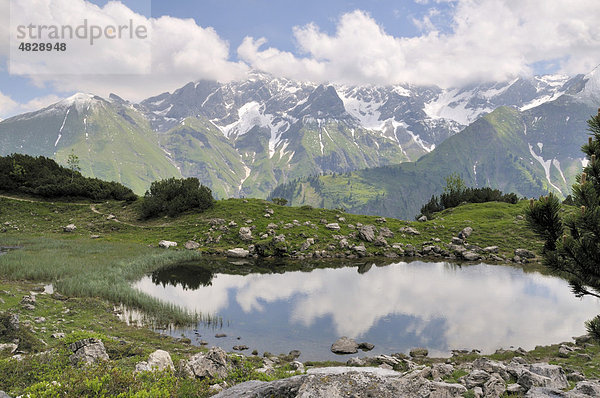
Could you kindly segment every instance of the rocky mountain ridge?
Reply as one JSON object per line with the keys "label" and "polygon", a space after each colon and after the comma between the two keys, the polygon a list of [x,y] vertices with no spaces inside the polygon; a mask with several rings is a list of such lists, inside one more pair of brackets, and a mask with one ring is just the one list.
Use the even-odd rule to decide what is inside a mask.
{"label": "rocky mountain ridge", "polygon": [[[224,84],[212,81],[192,82],[171,93],[166,93],[132,104],[113,94],[107,99],[81,93],[39,111],[17,116],[0,122],[0,156],[14,152],[50,156],[63,162],[72,149],[82,159],[83,173],[126,183],[142,194],[152,179],[174,176],[194,176],[210,187],[218,197],[244,196],[265,197],[276,185],[301,177],[324,173],[338,173],[417,160],[479,117],[503,105],[526,109],[549,101],[581,84],[583,77],[547,76],[444,90],[437,87],[421,87],[407,84],[384,87],[313,84],[275,77],[259,72],[252,72],[246,80]],[[101,113],[87,115],[93,109],[103,109]],[[89,144],[97,139],[97,145]]]}

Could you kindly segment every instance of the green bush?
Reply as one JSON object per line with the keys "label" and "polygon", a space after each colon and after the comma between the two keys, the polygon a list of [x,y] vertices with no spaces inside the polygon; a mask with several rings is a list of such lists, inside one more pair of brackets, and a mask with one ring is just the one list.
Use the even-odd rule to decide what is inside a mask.
{"label": "green bush", "polygon": [[430,218],[435,213],[446,209],[455,207],[463,203],[484,203],[494,201],[515,204],[519,201],[516,194],[512,193],[506,194],[497,189],[493,189],[489,187],[477,188],[466,188],[458,176],[451,176],[447,178],[447,185],[443,192],[439,197],[434,195],[431,197],[430,201],[423,205],[417,218],[424,215]]}
{"label": "green bush", "polygon": [[164,180],[156,181],[152,183],[150,189],[146,192],[141,208],[141,214],[142,218],[150,218],[162,215],[175,216],[189,210],[194,210],[203,211],[213,206],[214,202],[211,190],[207,187],[201,184],[197,178],[190,178],[182,179],[171,178]]}
{"label": "green bush", "polygon": [[116,182],[109,182],[94,178],[87,178],[83,176],[75,169],[70,169],[60,166],[53,160],[42,156],[36,157],[20,154],[13,154],[5,157],[0,157],[0,191],[11,193],[19,193],[48,198],[82,198],[96,200],[104,200],[109,199],[133,201],[137,199],[132,190]]}

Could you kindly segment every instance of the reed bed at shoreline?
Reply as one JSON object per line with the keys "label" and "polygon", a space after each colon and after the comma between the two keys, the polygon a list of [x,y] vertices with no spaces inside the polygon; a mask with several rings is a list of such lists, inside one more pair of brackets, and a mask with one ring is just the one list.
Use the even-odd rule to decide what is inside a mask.
{"label": "reed bed at shoreline", "polygon": [[134,243],[116,242],[107,242],[79,239],[31,238],[12,238],[2,239],[2,246],[21,246],[19,250],[12,250],[0,257],[0,276],[10,280],[25,280],[52,283],[55,289],[64,295],[82,297],[97,297],[141,311],[156,323],[177,325],[194,323],[200,320],[207,322],[216,321],[214,316],[192,313],[176,305],[164,302],[132,288],[131,283],[146,274],[181,262],[199,259],[200,254],[189,251],[166,251]]}

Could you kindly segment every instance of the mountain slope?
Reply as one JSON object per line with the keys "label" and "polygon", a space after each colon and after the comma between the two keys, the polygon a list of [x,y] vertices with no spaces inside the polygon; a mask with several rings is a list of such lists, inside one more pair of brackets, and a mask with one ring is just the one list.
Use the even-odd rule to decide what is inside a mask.
{"label": "mountain slope", "polygon": [[[556,99],[533,108],[520,111],[514,108],[502,107],[479,119],[457,134],[451,137],[416,162],[356,171],[352,173],[305,178],[277,187],[269,196],[286,198],[294,205],[308,204],[329,207],[343,207],[354,213],[383,215],[406,218],[413,218],[431,195],[440,193],[446,176],[454,172],[459,173],[468,186],[489,186],[524,196],[536,196],[549,191],[554,191],[561,195],[567,195],[584,160],[580,148],[586,140],[586,121],[595,111],[590,101],[584,101],[579,93],[586,92],[580,87]],[[586,85],[595,81],[595,76],[588,75],[582,82]]]}
{"label": "mountain slope", "polygon": [[115,96],[108,100],[86,94],[78,94],[39,111],[17,116],[0,122],[0,156],[16,152],[33,155],[43,155],[54,159],[63,164],[72,150],[79,158],[81,170],[84,175],[122,183],[133,189],[138,194],[143,193],[153,180],[182,175],[168,159],[158,143],[158,138],[143,115],[128,104]]}

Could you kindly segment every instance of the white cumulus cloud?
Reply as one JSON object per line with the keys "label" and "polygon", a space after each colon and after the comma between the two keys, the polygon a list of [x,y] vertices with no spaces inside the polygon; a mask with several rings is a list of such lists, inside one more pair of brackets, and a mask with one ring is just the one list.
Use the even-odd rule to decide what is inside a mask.
{"label": "white cumulus cloud", "polygon": [[[166,91],[170,91],[191,81],[206,79],[226,81],[243,77],[249,68],[245,63],[230,60],[229,43],[221,38],[213,28],[198,26],[193,19],[183,19],[166,16],[150,18],[137,14],[118,1],[110,1],[102,8],[83,0],[36,0],[34,8],[29,0],[14,0],[21,7],[12,9],[13,15],[18,14],[21,20],[58,26],[81,26],[83,21],[103,27],[121,24],[133,20],[133,26],[145,26],[148,30],[148,40],[127,39],[97,40],[92,47],[85,39],[67,41],[68,51],[63,54],[24,54],[17,52],[18,59],[11,57],[12,72],[28,77],[36,85],[50,87],[58,92],[67,93],[74,91],[90,92],[104,97],[113,92],[125,98],[136,101]],[[0,32],[5,38],[0,46],[1,55],[8,56],[9,48],[6,42],[7,30],[5,26]],[[9,30],[15,38],[17,25],[13,23]]]}
{"label": "white cumulus cloud", "polygon": [[387,32],[368,13],[358,10],[343,15],[339,20],[335,34],[324,33],[316,24],[295,27],[293,31],[300,55],[265,46],[267,39],[247,37],[238,49],[239,57],[255,68],[278,75],[309,80],[364,84],[390,84],[406,82],[418,84],[434,84],[447,87],[478,81],[505,80],[517,76],[531,74],[536,64],[542,62],[555,62],[559,72],[569,74],[590,72],[600,61],[600,25],[595,21],[600,12],[600,3],[592,0],[558,0],[551,2],[536,0],[511,1],[507,0],[459,0],[449,9],[451,24],[438,28],[435,24],[441,12],[433,7],[422,19],[413,21],[423,31],[419,37],[395,37]]}
{"label": "white cumulus cloud", "polygon": [[59,101],[62,97],[52,94],[34,98],[24,103],[19,103],[8,95],[0,92],[0,119],[3,119],[13,115],[38,110]]}

